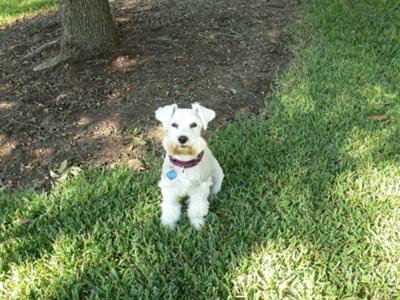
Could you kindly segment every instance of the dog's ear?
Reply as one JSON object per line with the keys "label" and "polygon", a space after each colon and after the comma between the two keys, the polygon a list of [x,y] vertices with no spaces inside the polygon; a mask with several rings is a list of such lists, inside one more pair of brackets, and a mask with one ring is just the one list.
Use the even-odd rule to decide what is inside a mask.
{"label": "dog's ear", "polygon": [[168,105],[157,109],[155,112],[156,119],[160,121],[166,129],[168,127],[168,123],[178,107],[177,104],[171,104],[173,105]]}
{"label": "dog's ear", "polygon": [[214,119],[216,115],[216,114],[213,110],[206,108],[202,106],[198,103],[194,103],[193,105],[192,103],[192,108],[199,117],[202,123],[202,127],[206,130],[208,123]]}

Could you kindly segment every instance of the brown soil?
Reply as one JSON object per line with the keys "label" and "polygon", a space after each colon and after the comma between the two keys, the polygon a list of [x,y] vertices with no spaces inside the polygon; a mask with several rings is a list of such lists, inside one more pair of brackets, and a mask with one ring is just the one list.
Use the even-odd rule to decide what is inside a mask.
{"label": "brown soil", "polygon": [[[30,59],[23,57],[41,45],[58,37],[60,33],[60,25],[55,14],[26,19],[0,30],[0,188],[5,187],[17,188],[23,186],[48,187],[51,181],[50,170],[55,172],[65,160],[69,166],[111,166],[127,163],[138,170],[147,167],[140,150],[155,146],[152,142],[160,133],[153,113],[157,107],[172,103],[188,106],[193,102],[197,101],[217,112],[217,119],[213,126],[223,126],[239,112],[247,111],[257,113],[263,104],[276,73],[284,67],[292,56],[287,48],[288,34],[282,30],[296,18],[297,7],[283,0],[193,0],[181,1],[173,0],[143,1],[126,0],[112,2],[112,8],[120,34],[121,47],[109,57],[93,59],[61,65],[52,70],[35,73],[32,68],[46,59],[57,54],[57,48],[52,48]],[[147,146],[141,146],[145,141]]]}

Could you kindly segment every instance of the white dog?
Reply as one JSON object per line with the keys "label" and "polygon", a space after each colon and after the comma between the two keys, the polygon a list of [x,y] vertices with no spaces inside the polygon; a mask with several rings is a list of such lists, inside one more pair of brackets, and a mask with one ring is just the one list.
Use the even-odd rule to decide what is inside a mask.
{"label": "white dog", "polygon": [[209,122],[215,118],[215,112],[196,103],[189,109],[180,109],[176,104],[170,105],[157,109],[155,113],[156,117],[162,124],[166,131],[166,135],[163,141],[163,146],[166,152],[162,170],[162,175],[159,185],[161,189],[163,198],[161,206],[162,210],[161,223],[174,228],[181,215],[181,209],[180,198],[184,196],[189,196],[188,214],[191,224],[198,230],[204,225],[209,206],[208,197],[216,194],[220,191],[224,175],[222,170],[218,162],[212,154],[205,141],[201,136],[201,131],[206,129]]}

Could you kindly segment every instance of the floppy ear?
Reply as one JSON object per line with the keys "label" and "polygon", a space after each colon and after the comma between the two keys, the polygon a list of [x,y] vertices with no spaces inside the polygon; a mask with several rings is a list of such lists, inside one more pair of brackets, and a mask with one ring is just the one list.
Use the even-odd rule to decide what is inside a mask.
{"label": "floppy ear", "polygon": [[202,106],[198,103],[194,103],[193,105],[192,103],[192,108],[198,115],[202,123],[204,130],[206,130],[208,123],[214,119],[216,115],[214,111],[210,109],[206,108]]}
{"label": "floppy ear", "polygon": [[178,107],[177,104],[171,104],[173,105],[169,105],[159,108],[155,111],[155,115],[156,119],[160,121],[166,129],[168,127],[168,123]]}

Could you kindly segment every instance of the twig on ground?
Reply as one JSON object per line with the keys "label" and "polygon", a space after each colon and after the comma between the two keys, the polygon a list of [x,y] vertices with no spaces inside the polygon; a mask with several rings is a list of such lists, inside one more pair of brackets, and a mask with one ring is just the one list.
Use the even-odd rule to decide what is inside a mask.
{"label": "twig on ground", "polygon": [[36,125],[22,122],[18,121],[11,121],[14,123],[22,125],[34,127],[40,129],[40,127]]}
{"label": "twig on ground", "polygon": [[58,38],[54,40],[49,42],[45,43],[36,49],[24,56],[24,59],[29,59],[37,55],[43,51],[46,50],[54,45],[58,43],[59,39]]}
{"label": "twig on ground", "polygon": [[33,68],[33,71],[40,71],[52,68],[63,62],[64,62],[70,59],[71,57],[71,56],[61,53],[56,56],[40,64]]}

